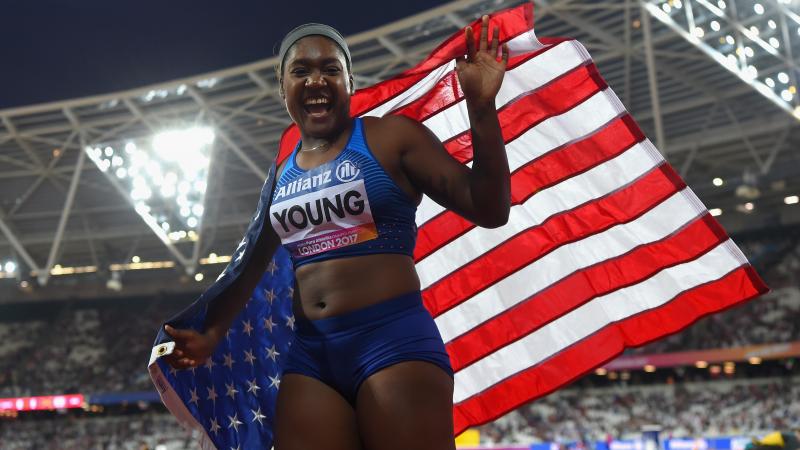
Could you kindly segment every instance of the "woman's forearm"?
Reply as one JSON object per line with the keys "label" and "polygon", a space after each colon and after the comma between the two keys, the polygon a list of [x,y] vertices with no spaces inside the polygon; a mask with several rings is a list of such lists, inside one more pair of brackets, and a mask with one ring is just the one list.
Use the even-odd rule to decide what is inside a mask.
{"label": "woman's forearm", "polygon": [[[271,259],[278,244],[277,239],[269,230],[263,230],[251,257],[243,272],[235,282],[231,285],[214,301],[210,303],[206,316],[204,331],[218,342],[228,331],[233,321],[244,307],[250,298],[252,293],[265,271],[268,263]],[[265,221],[264,227],[270,227],[269,221]]]}
{"label": "woman's forearm", "polygon": [[473,164],[470,176],[470,192],[473,204],[485,216],[480,226],[491,227],[497,227],[503,225],[507,222],[511,204],[509,167],[497,112],[494,103],[483,105],[474,105],[467,101],[467,108],[470,121],[473,149]]}

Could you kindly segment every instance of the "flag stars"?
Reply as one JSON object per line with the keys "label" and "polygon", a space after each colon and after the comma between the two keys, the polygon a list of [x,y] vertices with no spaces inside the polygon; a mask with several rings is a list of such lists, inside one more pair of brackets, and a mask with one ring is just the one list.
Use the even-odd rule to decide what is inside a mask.
{"label": "flag stars", "polygon": [[274,363],[280,354],[276,349],[274,343],[271,347],[267,348],[266,349],[267,353],[267,357],[271,359]]}
{"label": "flag stars", "polygon": [[215,390],[215,386],[210,386],[212,387],[207,387],[208,394],[207,399],[213,402],[215,402],[215,401],[218,396],[218,395]]}
{"label": "flag stars", "polygon": [[198,389],[194,388],[190,390],[190,398],[189,402],[195,404],[195,406],[199,406],[198,403],[199,398],[197,394],[197,390]]}
{"label": "flag stars", "polygon": [[252,381],[246,381],[248,385],[247,393],[252,393],[253,395],[257,395],[257,389],[261,389],[257,384],[255,377]]}
{"label": "flag stars", "polygon": [[235,389],[234,384],[232,381],[229,385],[228,383],[225,384],[227,391],[226,395],[234,399],[236,393],[240,392],[239,391]]}
{"label": "flag stars", "polygon": [[251,422],[253,422],[258,421],[260,425],[263,425],[262,420],[266,418],[266,416],[261,413],[261,409],[260,407],[256,410],[251,410],[251,412],[254,416]]}
{"label": "flag stars", "polygon": [[250,321],[249,319],[245,321],[243,321],[243,332],[249,336],[250,336],[253,330],[253,328],[250,323]]}
{"label": "flag stars", "polygon": [[274,272],[279,269],[278,268],[278,267],[274,260],[271,260],[269,264],[267,270],[271,275],[274,275]]}
{"label": "flag stars", "polygon": [[227,367],[228,367],[229,370],[232,370],[232,367],[234,363],[234,361],[231,353],[230,352],[224,355],[224,360],[223,365]]}
{"label": "flag stars", "polygon": [[293,330],[295,329],[295,317],[292,315],[290,315],[287,319],[286,326]]}
{"label": "flag stars", "polygon": [[229,422],[230,422],[228,428],[234,428],[235,431],[238,432],[238,426],[244,423],[238,420],[238,413],[236,413],[232,416],[228,416]]}
{"label": "flag stars", "polygon": [[254,361],[257,359],[253,354],[252,349],[250,350],[246,350],[244,351],[245,355],[245,361],[251,365],[252,367]]}
{"label": "flag stars", "polygon": [[264,294],[267,301],[268,301],[271,305],[276,297],[276,296],[273,289],[268,289],[270,290],[265,290]]}
{"label": "flag stars", "polygon": [[169,373],[173,376],[177,376],[177,370],[173,367],[170,366],[169,371]]}
{"label": "flag stars", "polygon": [[269,376],[270,382],[270,388],[275,387],[277,390],[279,387],[280,381],[280,377],[276,375],[275,377]]}
{"label": "flag stars", "polygon": [[267,329],[271,334],[273,330],[273,327],[277,324],[272,321],[271,315],[270,317],[263,318],[264,322],[264,328]]}
{"label": "flag stars", "polygon": [[288,296],[290,299],[293,298],[294,290],[294,288],[290,286],[290,287],[287,288],[288,294]]}
{"label": "flag stars", "polygon": [[210,429],[212,433],[217,434],[218,434],[219,429],[221,428],[216,418],[212,418],[211,420]]}
{"label": "flag stars", "polygon": [[211,372],[213,367],[216,365],[211,357],[209,357],[206,361],[204,366]]}

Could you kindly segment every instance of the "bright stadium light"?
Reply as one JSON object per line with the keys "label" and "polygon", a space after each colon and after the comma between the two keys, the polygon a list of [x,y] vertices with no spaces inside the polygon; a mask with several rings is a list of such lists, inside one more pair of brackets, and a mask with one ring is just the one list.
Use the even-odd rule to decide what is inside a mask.
{"label": "bright stadium light", "polygon": [[14,273],[16,270],[16,265],[17,264],[12,261],[7,261],[3,266],[4,272],[9,273]]}
{"label": "bright stadium light", "polygon": [[644,5],[650,16],[654,17],[741,79],[746,84],[788,113],[799,119],[800,115],[794,113],[799,103],[796,93],[797,75],[800,71],[800,67],[791,49],[800,46],[800,41],[795,36],[795,31],[800,36],[800,15],[794,10],[796,3],[777,1],[755,1],[742,4],[721,0],[715,2],[707,0],[682,0],[683,10],[679,11],[674,0],[645,0]]}
{"label": "bright stadium light", "polygon": [[163,240],[180,241],[189,236],[188,232],[199,227],[203,217],[208,171],[215,134],[211,127],[194,126],[189,128],[164,130],[149,138],[129,139],[117,144],[111,143],[86,148],[86,153],[103,173],[113,167],[108,176],[128,193],[136,210],[157,233],[163,233]]}

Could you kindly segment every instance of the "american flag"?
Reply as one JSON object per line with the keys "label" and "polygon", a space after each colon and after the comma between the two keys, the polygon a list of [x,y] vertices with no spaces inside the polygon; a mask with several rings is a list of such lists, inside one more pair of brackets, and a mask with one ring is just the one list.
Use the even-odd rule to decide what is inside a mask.
{"label": "american flag", "polygon": [[[423,290],[423,298],[445,341],[455,372],[454,421],[457,434],[470,426],[485,423],[571,382],[620,354],[626,347],[641,345],[684,328],[701,317],[761,295],[768,290],[737,247],[642,132],[598,72],[582,44],[570,39],[537,38],[533,31],[531,4],[492,14],[491,26],[499,26],[501,39],[508,43],[512,55],[496,102],[512,175],[512,209],[508,224],[498,229],[482,229],[425,198],[417,211],[418,240],[414,255]],[[417,66],[392,79],[359,91],[351,100],[353,116],[405,115],[423,123],[439,137],[451,155],[464,164],[471,164],[472,152],[467,111],[455,72],[455,59],[465,53],[464,33],[456,33]],[[251,428],[266,445],[272,434],[251,422],[218,430],[232,440],[218,441],[206,431],[211,416],[223,426],[228,412],[202,417],[188,407],[216,448],[236,448]],[[245,261],[264,214],[266,194],[232,265],[199,301],[210,301],[237,273],[237,261]],[[256,294],[251,301],[285,327],[275,336],[263,332],[259,339],[280,338],[291,330],[290,311],[274,304],[268,309]],[[202,368],[189,375],[165,376],[169,384],[158,388],[163,393],[183,391],[198,380]],[[300,136],[292,126],[282,136],[278,162],[288,156]],[[158,367],[153,380],[168,369],[158,361],[156,345],[151,367]],[[279,364],[264,365],[262,377],[280,372]],[[254,403],[228,410],[245,417]],[[224,352],[240,353],[227,346],[212,357],[224,359]],[[231,344],[241,332],[241,324],[235,324]],[[246,390],[245,377],[230,381]],[[277,267],[291,266],[282,255]],[[262,280],[261,291],[271,288]],[[239,367],[255,372],[240,361]],[[177,384],[183,376],[187,384]]]}

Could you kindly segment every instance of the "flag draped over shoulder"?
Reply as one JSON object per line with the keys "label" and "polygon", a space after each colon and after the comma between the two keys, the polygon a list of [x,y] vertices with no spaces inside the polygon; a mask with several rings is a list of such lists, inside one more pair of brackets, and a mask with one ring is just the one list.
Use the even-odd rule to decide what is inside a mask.
{"label": "flag draped over shoulder", "polygon": [[[495,229],[482,229],[425,198],[417,210],[418,239],[414,257],[422,285],[424,302],[442,334],[455,371],[454,414],[456,432],[498,417],[524,403],[555,390],[620,354],[626,347],[637,346],[678,331],[703,316],[756,297],[768,290],[740,251],[646,137],[599,74],[582,44],[570,39],[537,39],[533,31],[531,4],[492,14],[491,26],[499,26],[501,39],[509,44],[511,56],[496,103],[512,176],[512,207],[508,225]],[[226,340],[206,367],[170,374],[158,355],[169,350],[169,337],[160,335],[151,360],[151,374],[168,408],[189,425],[199,429],[207,445],[219,448],[249,448],[258,438],[262,447],[270,443],[274,396],[280,374],[280,359],[289,346],[293,326],[288,292],[293,280],[287,255],[281,251]],[[472,151],[467,110],[455,71],[455,59],[465,53],[464,33],[456,33],[417,66],[392,79],[359,91],[350,101],[353,116],[405,115],[428,126],[455,159],[470,166]],[[205,308],[236,276],[263,224],[272,182],[268,180],[249,231],[222,277],[187,312],[169,323],[200,326]],[[292,126],[283,134],[278,161],[288,156],[300,136]],[[211,385],[221,390],[215,400],[208,399]],[[257,360],[247,362],[246,349],[250,348]],[[260,389],[247,392],[252,379]],[[253,333],[244,333],[247,320]],[[224,364],[234,357],[232,369]]]}

